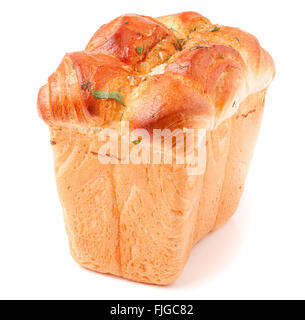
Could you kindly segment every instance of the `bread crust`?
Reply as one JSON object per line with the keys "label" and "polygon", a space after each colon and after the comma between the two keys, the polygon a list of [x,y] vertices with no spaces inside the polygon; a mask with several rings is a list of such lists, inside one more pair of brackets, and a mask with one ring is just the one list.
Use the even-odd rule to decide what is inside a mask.
{"label": "bread crust", "polygon": [[[236,211],[242,192],[258,134],[263,113],[266,91],[274,76],[275,70],[272,58],[260,45],[255,37],[239,29],[215,25],[196,12],[185,12],[155,19],[138,15],[124,15],[101,27],[92,38],[84,51],[66,54],[58,68],[49,78],[48,83],[40,89],[38,97],[38,114],[49,125],[54,156],[56,180],[73,258],[83,267],[96,271],[120,276],[134,281],[163,285],[171,284],[183,270],[194,244],[227,221]],[[195,118],[199,125],[207,130],[206,139],[201,147],[205,152],[205,171],[197,175],[190,175],[185,165],[117,164],[100,165],[99,156],[100,143],[98,134],[101,129],[115,127],[123,121],[128,121],[130,129],[144,128],[149,130],[179,127],[183,128],[187,122],[195,127]],[[120,93],[122,102],[114,99],[96,99],[91,93],[95,90]]]}
{"label": "bread crust", "polygon": [[[275,70],[272,58],[260,45],[255,37],[236,28],[214,25],[200,14],[191,11],[155,19],[138,15],[124,15],[101,27],[92,38],[84,51],[67,54],[56,71],[49,78],[48,85],[41,87],[38,99],[39,114],[48,125],[70,124],[85,126],[106,126],[113,121],[121,119],[129,121],[132,127],[159,127],[158,119],[165,127],[167,117],[169,126],[180,118],[182,113],[186,113],[188,117],[201,115],[207,122],[208,128],[215,128],[235,112],[232,104],[241,102],[249,96],[268,87],[274,76]],[[190,96],[190,87],[194,95],[201,96],[202,103],[196,102],[196,107],[177,110],[170,101],[165,102],[160,116],[160,107],[157,98],[163,90],[162,99],[170,98],[171,85],[179,86],[179,96],[182,102]],[[118,102],[112,99],[98,100],[93,97],[88,90],[82,90],[82,85],[89,82],[92,90],[101,90],[109,92],[120,92],[125,103],[125,108]],[[147,81],[152,84],[148,96],[144,95]],[[143,103],[150,105],[143,113]],[[168,87],[164,84],[163,78],[168,79]],[[176,81],[170,79],[171,75]]]}

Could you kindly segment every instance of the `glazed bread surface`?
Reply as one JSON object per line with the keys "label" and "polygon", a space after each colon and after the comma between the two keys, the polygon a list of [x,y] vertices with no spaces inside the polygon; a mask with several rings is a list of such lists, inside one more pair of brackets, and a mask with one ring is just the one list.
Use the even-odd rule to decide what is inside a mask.
{"label": "glazed bread surface", "polygon": [[[219,227],[229,219],[237,209],[256,142],[263,113],[266,91],[274,76],[275,70],[272,58],[260,45],[255,37],[238,29],[213,24],[198,13],[185,12],[179,14],[156,18],[130,14],[122,16],[101,27],[92,38],[84,51],[66,54],[58,68],[49,78],[48,83],[40,89],[38,99],[38,111],[43,120],[49,125],[55,164],[55,173],[72,255],[77,262],[85,267],[99,272],[112,274],[136,281],[164,285],[172,283],[183,270],[193,245],[207,234]],[[203,127],[207,132],[200,148],[205,153],[204,172],[192,176],[184,165],[174,164],[101,164],[99,133],[103,128],[115,128],[120,134],[123,123],[129,123],[130,130],[139,128],[148,129],[183,128],[188,124],[192,127]],[[105,94],[102,98],[96,94],[101,91]]]}

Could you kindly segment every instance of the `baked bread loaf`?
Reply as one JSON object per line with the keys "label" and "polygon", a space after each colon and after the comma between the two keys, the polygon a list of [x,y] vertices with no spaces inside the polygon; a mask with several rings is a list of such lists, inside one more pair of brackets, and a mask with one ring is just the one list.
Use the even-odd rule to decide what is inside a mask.
{"label": "baked bread loaf", "polygon": [[[38,113],[49,126],[54,157],[56,179],[70,245],[72,256],[83,267],[103,273],[109,273],[135,281],[164,285],[170,284],[178,277],[186,263],[193,245],[207,234],[219,227],[229,219],[237,209],[261,123],[266,91],[274,76],[275,70],[272,58],[260,45],[255,37],[236,28],[215,25],[198,13],[186,12],[158,18],[130,14],[124,15],[101,27],[94,35],[84,51],[66,54],[58,68],[39,91],[38,102]],[[181,128],[205,128],[205,141],[197,148],[204,150],[204,170],[199,174],[189,174],[188,168],[182,164],[126,164],[118,163],[101,164],[101,157],[115,157],[107,152],[101,156],[99,134],[105,127],[117,130],[119,138],[127,122],[130,130],[143,128],[150,132],[154,129]],[[134,148],[141,140],[130,142],[130,148]]]}

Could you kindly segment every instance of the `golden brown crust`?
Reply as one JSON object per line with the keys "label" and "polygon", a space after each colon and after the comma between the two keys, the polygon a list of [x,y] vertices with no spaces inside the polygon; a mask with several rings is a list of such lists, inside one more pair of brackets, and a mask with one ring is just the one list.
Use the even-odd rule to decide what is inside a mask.
{"label": "golden brown crust", "polygon": [[[137,88],[136,95],[132,95],[129,100],[127,100],[128,105],[132,106],[125,111],[123,119],[130,122],[131,128],[138,128],[151,129],[151,127],[157,127],[161,129],[172,126],[175,122],[180,121],[188,117],[200,116],[204,115],[208,122],[213,116],[213,110],[207,100],[198,92],[170,74],[162,74],[152,77],[144,82]],[[183,92],[182,96],[179,92]],[[141,99],[137,99],[138,95]]]}
{"label": "golden brown crust", "polygon": [[[259,44],[255,37],[236,28],[212,25],[209,20],[195,12],[186,12],[163,17],[155,19],[138,15],[124,15],[101,27],[90,40],[85,51],[67,54],[58,68],[49,78],[48,85],[41,88],[38,99],[39,114],[48,125],[69,124],[92,126],[105,126],[110,121],[122,119],[130,121],[132,127],[164,127],[184,117],[201,116],[208,127],[215,127],[235,113],[238,105],[251,94],[264,89],[269,85],[274,75],[275,70],[272,58]],[[100,90],[108,92],[120,92],[126,107],[114,99],[96,100],[84,84],[89,81],[91,90]],[[176,105],[178,98],[173,99],[171,84],[179,89],[180,102]],[[182,101],[195,105],[182,107]],[[160,94],[161,90],[164,107],[160,104]],[[194,95],[193,102],[190,97],[192,90]],[[163,80],[168,79],[168,86]],[[153,85],[150,89],[147,84]],[[144,103],[148,104],[145,108]]]}
{"label": "golden brown crust", "polygon": [[125,63],[134,67],[145,58],[148,53],[161,41],[165,40],[173,44],[176,42],[176,38],[173,32],[159,22],[150,17],[135,15],[124,15],[119,17],[108,24],[104,25],[97,31],[88,44],[86,48],[87,51],[99,53],[100,52],[113,56]]}

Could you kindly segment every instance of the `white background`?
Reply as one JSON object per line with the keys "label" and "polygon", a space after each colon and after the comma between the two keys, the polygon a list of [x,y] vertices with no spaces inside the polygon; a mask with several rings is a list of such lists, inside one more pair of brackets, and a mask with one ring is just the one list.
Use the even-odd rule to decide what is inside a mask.
{"label": "white background", "polygon": [[[0,188],[0,298],[30,298],[157,299],[256,299],[305,298],[305,173],[304,141],[305,93],[305,30],[303,1],[247,1],[243,0],[191,1],[130,1],[75,1],[29,1],[1,1],[0,8],[1,39],[0,80],[1,104],[0,109],[1,165]],[[124,13],[136,13],[155,16],[169,14],[187,10],[197,11],[206,16],[215,23],[239,27],[257,36],[261,43],[273,56],[277,67],[277,75],[267,95],[265,115],[258,145],[238,212],[222,229],[208,236],[196,246],[182,275],[174,285],[167,287],[161,287],[139,284],[87,271],[78,266],[70,256],[53,173],[53,162],[47,126],[39,119],[36,110],[37,92],[57,66],[65,53],[83,49],[91,36],[99,26]]]}

